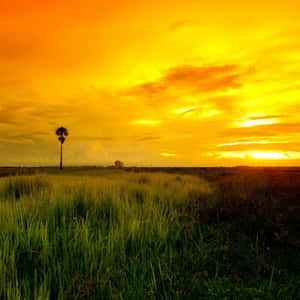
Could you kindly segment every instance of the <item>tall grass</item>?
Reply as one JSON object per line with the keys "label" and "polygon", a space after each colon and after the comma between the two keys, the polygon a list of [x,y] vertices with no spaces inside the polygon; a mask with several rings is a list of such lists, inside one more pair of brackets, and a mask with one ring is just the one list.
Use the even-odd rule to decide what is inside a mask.
{"label": "tall grass", "polygon": [[279,247],[270,249],[264,243],[264,236],[259,231],[254,240],[245,234],[232,222],[208,222],[205,217],[207,212],[214,209],[220,201],[216,187],[197,177],[162,174],[128,174],[124,172],[111,172],[106,176],[67,176],[43,175],[11,177],[0,179],[0,299],[208,299],[255,299],[295,299],[299,294],[300,278],[296,265],[292,268],[290,259],[300,257],[282,252]]}

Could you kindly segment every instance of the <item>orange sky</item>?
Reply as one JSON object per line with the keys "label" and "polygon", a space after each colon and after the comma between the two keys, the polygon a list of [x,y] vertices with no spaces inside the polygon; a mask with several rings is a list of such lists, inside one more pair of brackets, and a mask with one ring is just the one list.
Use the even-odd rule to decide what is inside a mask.
{"label": "orange sky", "polygon": [[224,1],[218,0],[162,1],[38,0],[0,0],[0,165],[57,165],[59,146],[54,130],[59,126],[67,126],[70,135],[64,145],[65,163],[69,165],[92,164],[112,164],[117,158],[129,165],[208,166],[259,165],[300,165],[300,7],[300,1]]}

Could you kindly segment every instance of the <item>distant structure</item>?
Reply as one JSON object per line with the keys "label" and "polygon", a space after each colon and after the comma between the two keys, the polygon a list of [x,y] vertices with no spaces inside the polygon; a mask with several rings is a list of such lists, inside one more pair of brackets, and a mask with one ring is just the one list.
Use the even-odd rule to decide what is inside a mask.
{"label": "distant structure", "polygon": [[124,163],[122,161],[118,160],[116,160],[114,164],[115,164],[115,167],[119,169],[123,169],[124,165]]}
{"label": "distant structure", "polygon": [[59,127],[56,131],[56,135],[58,136],[58,140],[59,140],[61,144],[60,155],[60,169],[62,169],[62,146],[66,138],[67,135],[68,137],[68,132],[67,128],[63,127]]}
{"label": "distant structure", "polygon": [[139,172],[139,169],[136,167],[129,167],[131,168],[127,168],[126,171],[129,172],[135,172],[135,173]]}

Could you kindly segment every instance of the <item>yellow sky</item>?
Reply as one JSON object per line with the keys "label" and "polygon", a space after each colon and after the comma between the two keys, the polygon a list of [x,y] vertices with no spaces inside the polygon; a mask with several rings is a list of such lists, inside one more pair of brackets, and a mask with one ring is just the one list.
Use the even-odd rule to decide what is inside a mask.
{"label": "yellow sky", "polygon": [[54,130],[61,125],[68,127],[70,135],[64,145],[64,161],[69,165],[92,164],[110,164],[118,158],[128,165],[209,166],[256,165],[300,165],[300,39],[300,1],[216,1],[173,1],[127,1],[1,0],[0,5],[0,165],[53,165],[57,163],[59,146]]}

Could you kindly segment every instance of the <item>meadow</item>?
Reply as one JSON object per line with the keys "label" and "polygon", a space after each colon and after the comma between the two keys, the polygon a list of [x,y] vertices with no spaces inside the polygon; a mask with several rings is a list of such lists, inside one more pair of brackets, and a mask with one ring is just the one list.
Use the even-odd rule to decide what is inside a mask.
{"label": "meadow", "polygon": [[62,171],[50,168],[26,172],[13,176],[5,170],[5,177],[0,178],[0,299],[191,299],[300,299],[299,191],[300,176],[277,171],[228,169],[176,170],[135,170],[93,169],[66,169]]}

